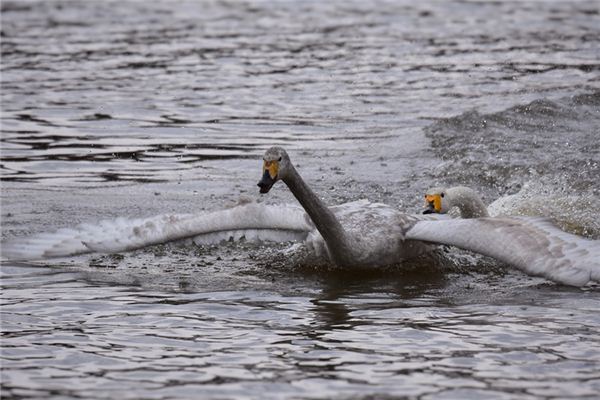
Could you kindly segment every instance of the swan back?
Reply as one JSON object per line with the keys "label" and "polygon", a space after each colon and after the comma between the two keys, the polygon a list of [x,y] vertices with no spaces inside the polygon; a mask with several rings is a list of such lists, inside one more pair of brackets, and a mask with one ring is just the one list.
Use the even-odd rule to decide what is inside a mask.
{"label": "swan back", "polygon": [[[411,226],[422,219],[439,219],[441,216],[430,216],[410,215],[399,212],[394,208],[382,203],[372,203],[367,200],[361,200],[331,207],[331,210],[352,242],[351,250],[352,262],[339,266],[348,267],[367,267],[393,265],[431,250],[432,246],[420,242],[407,241],[405,235],[406,227]],[[320,256],[326,255],[332,259],[327,249],[327,244],[316,229],[307,236],[306,245],[315,255]]]}

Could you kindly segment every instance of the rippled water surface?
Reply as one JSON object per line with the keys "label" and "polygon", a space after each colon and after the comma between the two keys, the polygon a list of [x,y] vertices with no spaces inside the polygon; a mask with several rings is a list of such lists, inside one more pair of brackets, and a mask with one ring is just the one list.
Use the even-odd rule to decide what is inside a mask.
{"label": "rippled water surface", "polygon": [[[1,34],[2,126],[0,171],[3,239],[103,219],[222,209],[243,199],[256,199],[262,152],[271,145],[285,145],[302,175],[329,204],[367,198],[419,213],[423,190],[434,185],[466,184],[481,192],[487,202],[508,194],[523,193],[520,212],[551,215],[567,230],[600,239],[600,140],[600,39],[598,2],[265,2],[3,1]],[[600,290],[593,285],[580,290],[529,277],[491,260],[452,249],[440,249],[431,256],[377,272],[332,270],[309,265],[290,265],[283,252],[285,245],[228,244],[204,248],[169,244],[115,256],[86,256],[28,264],[3,262],[1,269],[2,302],[1,381],[2,398],[213,398],[217,399],[408,398],[597,398],[600,388]],[[263,201],[293,203],[293,197],[281,186]]]}

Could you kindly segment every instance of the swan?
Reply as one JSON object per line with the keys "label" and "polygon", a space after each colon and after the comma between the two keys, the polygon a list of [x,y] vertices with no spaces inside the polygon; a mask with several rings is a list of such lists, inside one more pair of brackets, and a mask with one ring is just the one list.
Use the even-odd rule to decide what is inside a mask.
{"label": "swan", "polygon": [[451,245],[489,256],[518,268],[532,275],[543,276],[555,281],[575,286],[582,286],[591,281],[600,282],[600,241],[585,238],[562,231],[548,218],[516,216],[490,217],[484,203],[474,190],[464,187],[455,187],[450,189],[437,188],[429,189],[425,195],[426,209],[424,214],[445,214],[454,207],[458,207],[462,219],[456,219],[432,223],[424,221],[414,225],[407,233],[407,238]]}
{"label": "swan", "polygon": [[[275,183],[280,180],[286,185],[310,217],[320,235],[309,234],[310,241],[323,243],[331,260],[336,264],[343,267],[384,265],[398,262],[428,251],[432,244],[452,245],[498,259],[533,275],[539,275],[567,285],[582,286],[591,281],[600,281],[600,242],[562,232],[546,219],[521,217],[490,218],[485,206],[474,190],[463,187],[430,191],[425,195],[428,208],[422,216],[404,214],[384,204],[363,202],[352,207],[328,208],[304,181],[291,162],[288,153],[281,147],[273,147],[267,150],[263,158],[263,173],[258,185],[261,193],[268,193]],[[431,215],[445,214],[454,206],[459,208],[464,219],[431,218]]]}
{"label": "swan", "polygon": [[407,227],[421,220],[435,220],[440,218],[429,216],[413,215],[402,213],[387,205],[379,203],[372,203],[365,200],[330,208],[326,206],[301,177],[292,163],[288,154],[283,148],[276,146],[268,149],[263,156],[263,173],[258,185],[262,194],[268,193],[277,181],[282,181],[289,189],[308,215],[316,229],[307,236],[307,246],[317,252],[324,249],[329,259],[338,266],[346,268],[357,267],[374,267],[394,264],[432,250],[432,246],[421,241],[406,240],[405,232]]}
{"label": "swan", "polygon": [[420,220],[436,220],[444,217],[437,215],[426,216],[402,214],[388,205],[361,200],[329,208],[324,205],[298,174],[284,149],[275,146],[265,154],[265,172],[260,184],[262,193],[268,192],[275,180],[282,179],[296,196],[302,207],[292,206],[269,206],[254,203],[242,205],[234,208],[196,215],[184,214],[171,214],[142,219],[130,219],[120,218],[93,224],[85,224],[48,233],[42,233],[25,238],[18,238],[2,245],[2,256],[12,260],[32,260],[70,256],[94,252],[111,253],[133,250],[147,246],[172,241],[192,238],[195,243],[202,244],[213,243],[223,240],[245,238],[251,240],[294,241],[301,242],[308,255],[322,258],[344,267],[371,267],[395,264],[433,249],[432,245],[419,241],[405,241],[404,228]]}

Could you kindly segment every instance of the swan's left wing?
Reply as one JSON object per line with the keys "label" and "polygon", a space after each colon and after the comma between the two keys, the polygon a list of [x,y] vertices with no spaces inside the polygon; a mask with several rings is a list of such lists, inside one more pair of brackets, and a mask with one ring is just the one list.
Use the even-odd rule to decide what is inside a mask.
{"label": "swan's left wing", "polygon": [[2,257],[14,260],[35,260],[56,257],[62,257],[94,252],[112,253],[137,249],[143,247],[182,239],[193,238],[195,243],[205,244],[244,237],[249,240],[253,239],[275,241],[303,240],[313,227],[301,208],[292,206],[278,206],[252,203],[228,209],[198,214],[170,214],[141,219],[119,219],[102,221],[96,224],[82,224],[73,228],[65,228],[54,232],[42,233],[24,238],[14,238],[10,242],[2,243],[1,251]]}
{"label": "swan's left wing", "polygon": [[407,239],[421,240],[434,243],[451,245],[492,257],[512,265],[530,274],[542,276],[560,283],[581,287],[590,281],[600,281],[600,241],[587,239],[561,231],[549,219],[525,217],[505,217],[499,218],[459,219],[440,221],[419,221],[406,231]]}

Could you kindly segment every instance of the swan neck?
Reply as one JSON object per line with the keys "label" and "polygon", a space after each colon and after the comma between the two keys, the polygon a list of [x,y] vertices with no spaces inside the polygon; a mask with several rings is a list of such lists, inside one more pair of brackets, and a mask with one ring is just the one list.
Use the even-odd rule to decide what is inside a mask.
{"label": "swan neck", "polygon": [[334,214],[304,181],[296,170],[292,166],[291,171],[283,180],[312,220],[325,242],[333,260],[338,265],[346,265],[351,264],[352,260],[351,255],[352,246],[350,246],[346,233]]}
{"label": "swan neck", "polygon": [[472,218],[489,217],[489,214],[485,205],[477,193],[472,189],[465,187],[457,187],[447,190],[448,194],[451,199],[451,205],[459,208],[462,218]]}

